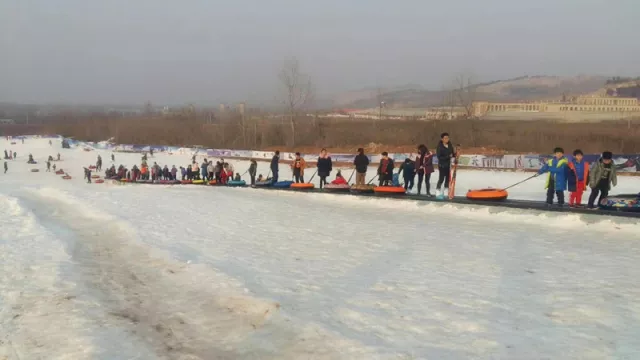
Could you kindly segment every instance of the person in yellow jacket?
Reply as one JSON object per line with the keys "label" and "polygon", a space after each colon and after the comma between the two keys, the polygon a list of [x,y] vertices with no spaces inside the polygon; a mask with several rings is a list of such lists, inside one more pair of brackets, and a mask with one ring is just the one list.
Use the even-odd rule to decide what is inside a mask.
{"label": "person in yellow jacket", "polygon": [[292,170],[294,178],[296,183],[304,183],[304,170],[306,167],[306,162],[301,156],[299,152],[296,152],[295,157],[291,165]]}

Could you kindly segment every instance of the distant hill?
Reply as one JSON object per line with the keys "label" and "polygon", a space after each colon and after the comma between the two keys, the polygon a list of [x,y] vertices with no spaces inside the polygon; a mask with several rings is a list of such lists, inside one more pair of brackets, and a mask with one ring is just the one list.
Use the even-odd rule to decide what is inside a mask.
{"label": "distant hill", "polygon": [[[596,92],[604,87],[608,78],[603,76],[578,76],[572,77],[550,76],[524,76],[505,80],[500,80],[473,85],[476,100],[495,101],[529,101],[559,99],[564,95],[571,96],[592,93]],[[385,91],[381,97],[389,107],[425,108],[430,106],[445,105],[450,103],[451,92],[440,90],[428,90],[418,86],[405,86]],[[378,106],[378,97],[377,89],[365,89],[339,95],[334,98],[334,106],[346,108],[369,108]]]}

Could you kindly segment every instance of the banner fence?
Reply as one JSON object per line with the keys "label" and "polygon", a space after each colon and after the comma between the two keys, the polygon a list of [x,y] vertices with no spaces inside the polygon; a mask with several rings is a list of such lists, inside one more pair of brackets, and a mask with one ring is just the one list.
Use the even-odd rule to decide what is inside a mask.
{"label": "banner fence", "polygon": [[[221,158],[252,159],[267,161],[272,158],[273,152],[246,150],[187,148],[182,147],[124,144],[114,144],[106,142],[95,143],[79,141],[58,136],[24,136],[24,138],[47,138],[64,140],[72,147],[80,147],[86,150],[108,150],[116,152],[140,152],[169,153],[193,156]],[[459,163],[462,167],[482,169],[524,170],[532,170],[539,169],[553,155],[549,154],[516,154],[494,155],[464,154],[460,156]],[[619,172],[640,172],[640,154],[628,154],[626,155],[614,155],[613,160]],[[390,153],[389,155],[396,163],[403,161],[407,158],[413,159],[417,158],[417,153]],[[349,163],[353,161],[355,154],[330,154],[334,162]],[[280,156],[281,160],[290,161],[295,158],[295,153],[281,152]],[[583,157],[589,163],[595,162],[600,158],[600,154],[588,154]],[[315,162],[319,154],[304,154],[303,158],[309,162]],[[381,155],[369,155],[369,160],[374,164],[380,161]],[[437,165],[437,159],[434,157],[434,165]],[[571,160],[570,154],[566,156]]]}

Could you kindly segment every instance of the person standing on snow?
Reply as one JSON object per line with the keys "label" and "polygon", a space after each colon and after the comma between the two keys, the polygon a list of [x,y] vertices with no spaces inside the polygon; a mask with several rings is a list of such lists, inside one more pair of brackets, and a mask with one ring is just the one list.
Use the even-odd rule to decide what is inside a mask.
{"label": "person standing on snow", "polygon": [[257,163],[256,161],[252,159],[249,167],[248,172],[250,176],[251,185],[255,185],[257,169]]}
{"label": "person standing on snow", "polygon": [[60,161],[61,160],[60,153],[58,153],[57,156],[57,161]]}
{"label": "person standing on snow", "polygon": [[296,183],[304,183],[304,171],[306,167],[306,163],[299,152],[295,152],[295,158],[291,165],[291,167],[293,174]]}
{"label": "person standing on snow", "polygon": [[389,186],[393,181],[394,164],[393,159],[389,158],[387,152],[382,152],[381,157],[382,155],[378,169],[377,173],[379,178],[379,186]]}
{"label": "person standing on snow", "polygon": [[412,190],[414,185],[414,180],[416,171],[415,167],[415,163],[411,158],[406,158],[404,162],[400,166],[399,173],[402,173],[404,180],[404,186],[405,190]]}
{"label": "person standing on snow", "polygon": [[332,169],[332,158],[328,155],[327,150],[323,148],[320,153],[319,157],[317,161],[317,173],[320,179],[319,186],[321,190],[327,183],[326,179],[330,176]]}
{"label": "person standing on snow", "polygon": [[[449,134],[445,132],[441,134],[441,141],[437,144],[436,154],[438,161],[439,176],[436,189],[438,193],[437,196],[443,197],[448,191],[450,180],[451,159],[456,157],[455,147],[450,142]],[[441,189],[444,183],[444,191]]]}
{"label": "person standing on snow", "polygon": [[206,159],[205,158],[202,164],[201,163],[200,170],[201,176],[203,181],[207,181],[208,173],[208,163]]}
{"label": "person standing on snow", "polygon": [[596,198],[600,195],[597,204],[600,204],[601,201],[608,196],[608,193],[612,187],[617,185],[617,174],[615,165],[613,162],[613,154],[609,151],[604,151],[600,159],[592,164],[591,170],[589,174],[589,186],[591,189],[591,193],[588,200],[588,209],[598,209],[595,205]]}
{"label": "person standing on snow", "polygon": [[355,168],[356,174],[356,185],[365,185],[366,175],[367,170],[370,162],[368,157],[364,153],[364,149],[359,147],[358,152],[355,158],[353,163]]}
{"label": "person standing on snow", "polygon": [[91,169],[85,167],[84,169],[85,173],[85,176],[87,180],[87,183],[91,183],[91,173],[92,173]]}
{"label": "person standing on snow", "polygon": [[168,180],[176,180],[177,178],[177,168],[173,165],[170,171],[170,179]]}
{"label": "person standing on snow", "polygon": [[7,161],[4,161],[4,173],[6,174],[8,170],[8,166]]}
{"label": "person standing on snow", "polygon": [[211,159],[207,164],[207,169],[208,177],[209,181],[213,181],[215,178],[215,168]]}
{"label": "person standing on snow", "polygon": [[277,150],[272,158],[270,166],[271,171],[273,175],[272,176],[272,182],[274,183],[278,181],[279,164],[280,154],[279,150]]}
{"label": "person standing on snow", "polygon": [[51,170],[51,164],[50,160],[47,160],[46,165],[47,165],[47,169],[46,172],[50,172]]}
{"label": "person standing on snow", "polygon": [[430,192],[430,179],[431,175],[434,171],[433,160],[433,155],[424,144],[418,146],[418,155],[415,162],[416,169],[418,176],[417,192],[420,196],[422,186],[423,178],[426,188],[426,195],[430,197],[433,195]]}
{"label": "person standing on snow", "polygon": [[111,156],[112,162],[115,162],[115,156],[112,152]]}

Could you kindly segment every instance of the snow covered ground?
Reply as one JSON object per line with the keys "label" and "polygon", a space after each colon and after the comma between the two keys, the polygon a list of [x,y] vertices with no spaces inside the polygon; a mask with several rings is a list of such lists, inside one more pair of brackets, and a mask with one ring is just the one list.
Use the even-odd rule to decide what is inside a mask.
{"label": "snow covered ground", "polygon": [[[3,138],[0,147],[15,150],[19,159],[9,162],[9,173],[0,177],[0,359],[558,359],[636,359],[640,354],[640,225],[634,220],[453,205],[218,187],[88,184],[82,180],[82,167],[95,162],[97,152],[61,149],[59,141],[31,140],[11,146]],[[460,171],[457,189],[507,186],[531,175],[527,173]],[[510,198],[544,199],[544,179],[535,179],[511,190]],[[67,181],[44,171],[46,157],[61,152],[63,161],[56,163],[74,177]],[[151,160],[163,165],[187,165],[190,157],[160,154]],[[621,177],[615,193],[639,192],[639,178]],[[116,161],[130,166],[140,161],[140,154],[116,154]],[[236,162],[236,170],[242,173],[249,166],[247,162]],[[30,152],[40,164],[25,164]],[[259,162],[259,173],[267,174],[268,164]],[[105,166],[110,164],[110,153],[102,152]],[[291,178],[285,168],[280,178]]]}

